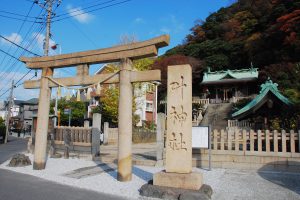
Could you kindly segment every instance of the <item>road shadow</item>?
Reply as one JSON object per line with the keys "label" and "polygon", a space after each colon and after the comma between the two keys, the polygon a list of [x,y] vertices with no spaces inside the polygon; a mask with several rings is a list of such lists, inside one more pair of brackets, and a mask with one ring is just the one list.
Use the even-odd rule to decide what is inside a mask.
{"label": "road shadow", "polygon": [[132,172],[133,174],[147,182],[152,179],[153,179],[153,174],[142,169],[136,166],[133,166]]}
{"label": "road shadow", "polygon": [[[153,155],[153,152],[146,152],[144,153],[137,153],[133,154],[133,157],[139,159],[139,158],[149,160],[156,160],[156,155]],[[155,151],[154,153],[156,153]]]}
{"label": "road shadow", "polygon": [[[148,181],[152,179],[153,175],[153,174],[142,169],[136,166],[133,166],[132,170],[132,174],[133,174],[143,180],[147,182]],[[117,180],[117,173],[118,175],[117,167],[111,167],[107,164],[103,163],[99,164],[96,166],[99,167],[106,173],[116,180]]]}
{"label": "road shadow", "polygon": [[257,173],[263,178],[273,183],[288,189],[295,192],[300,195],[300,162],[290,161],[292,162],[277,161],[279,162],[272,162],[267,164],[258,170]]}

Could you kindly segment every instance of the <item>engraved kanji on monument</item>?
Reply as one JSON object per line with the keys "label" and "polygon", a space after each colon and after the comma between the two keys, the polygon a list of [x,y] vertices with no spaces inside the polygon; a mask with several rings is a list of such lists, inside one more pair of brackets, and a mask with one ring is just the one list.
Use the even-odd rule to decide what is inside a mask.
{"label": "engraved kanji on monument", "polygon": [[168,111],[167,125],[168,129],[167,130],[166,153],[166,172],[186,173],[190,173],[192,170],[192,126],[192,73],[190,65],[180,65],[168,67],[168,92],[167,113]]}

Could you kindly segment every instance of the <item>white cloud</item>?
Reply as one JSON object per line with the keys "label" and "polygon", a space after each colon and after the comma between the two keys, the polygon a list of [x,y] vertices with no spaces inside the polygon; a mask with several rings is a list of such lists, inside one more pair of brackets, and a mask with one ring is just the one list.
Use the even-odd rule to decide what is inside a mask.
{"label": "white cloud", "polygon": [[[4,36],[4,37],[13,42],[17,44],[20,44],[22,41],[22,36],[16,33],[11,33],[10,35],[6,36]],[[1,43],[6,44],[11,44],[11,43],[2,38],[0,39]]]}
{"label": "white cloud", "polygon": [[136,24],[141,24],[145,23],[145,20],[142,18],[139,17],[135,18],[133,22]]}
{"label": "white cloud", "polygon": [[161,32],[167,34],[168,34],[172,31],[168,28],[164,27],[160,29]]}
{"label": "white cloud", "polygon": [[88,23],[93,17],[93,15],[89,14],[84,12],[81,7],[77,7],[73,8],[73,7],[69,5],[68,7],[67,5],[67,9],[70,16],[71,16],[79,22],[82,23]]}
{"label": "white cloud", "polygon": [[160,32],[169,34],[169,33],[173,32],[171,33],[178,33],[184,30],[184,24],[178,20],[176,16],[174,15],[169,15],[161,19],[161,21],[162,23],[167,25],[168,27],[169,28],[164,27],[160,29]]}

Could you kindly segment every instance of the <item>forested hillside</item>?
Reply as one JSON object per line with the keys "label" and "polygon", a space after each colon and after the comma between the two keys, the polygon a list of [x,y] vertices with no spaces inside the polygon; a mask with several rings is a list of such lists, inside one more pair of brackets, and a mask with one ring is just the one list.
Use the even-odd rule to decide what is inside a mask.
{"label": "forested hillside", "polygon": [[186,36],[184,43],[170,50],[155,63],[153,68],[158,68],[162,69],[171,64],[179,64],[187,62],[191,63],[193,67],[193,83],[195,87],[200,83],[203,71],[209,67],[213,70],[232,69],[249,68],[252,62],[254,67],[260,68],[260,82],[263,82],[269,75],[274,82],[278,83],[281,90],[295,101],[299,101],[300,97],[299,93],[300,89],[300,0],[240,0],[226,8],[222,8],[215,13],[212,13],[205,21],[197,20],[189,35]]}

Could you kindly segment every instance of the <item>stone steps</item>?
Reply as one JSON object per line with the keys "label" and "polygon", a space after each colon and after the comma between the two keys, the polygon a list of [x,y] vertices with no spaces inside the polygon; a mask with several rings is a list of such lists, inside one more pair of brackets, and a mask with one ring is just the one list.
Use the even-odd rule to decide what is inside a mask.
{"label": "stone steps", "polygon": [[204,126],[211,125],[212,127],[212,129],[225,129],[227,126],[227,120],[230,114],[230,112],[232,108],[232,104],[230,103],[222,103],[220,104],[209,104],[207,108],[206,112],[202,121],[200,124],[200,125]]}

